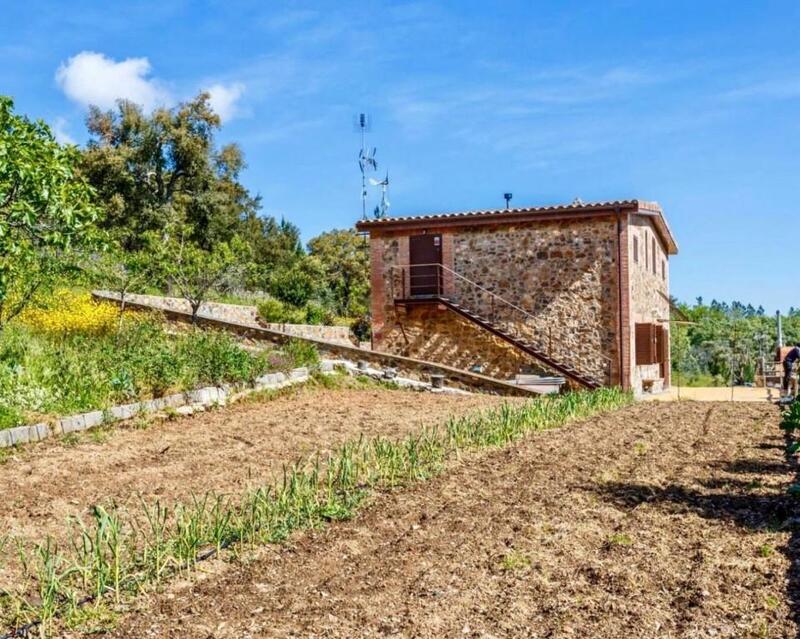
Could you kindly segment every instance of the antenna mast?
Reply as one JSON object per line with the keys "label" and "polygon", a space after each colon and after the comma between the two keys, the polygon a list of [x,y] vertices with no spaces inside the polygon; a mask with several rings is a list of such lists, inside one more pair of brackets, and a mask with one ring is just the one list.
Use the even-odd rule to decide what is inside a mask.
{"label": "antenna mast", "polygon": [[371,124],[368,115],[364,113],[359,113],[356,124],[361,136],[361,146],[358,159],[359,166],[361,173],[362,219],[367,219],[366,207],[367,199],[367,171],[377,171],[377,162],[375,158],[376,148],[368,149],[366,145],[366,134],[371,128]]}

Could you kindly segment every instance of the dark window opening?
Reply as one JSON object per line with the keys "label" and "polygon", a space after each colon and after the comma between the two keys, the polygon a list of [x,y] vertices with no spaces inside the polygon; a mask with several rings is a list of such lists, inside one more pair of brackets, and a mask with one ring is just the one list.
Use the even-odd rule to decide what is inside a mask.
{"label": "dark window opening", "polygon": [[639,246],[638,237],[634,236],[633,239],[633,259],[634,263],[638,263],[639,261]]}

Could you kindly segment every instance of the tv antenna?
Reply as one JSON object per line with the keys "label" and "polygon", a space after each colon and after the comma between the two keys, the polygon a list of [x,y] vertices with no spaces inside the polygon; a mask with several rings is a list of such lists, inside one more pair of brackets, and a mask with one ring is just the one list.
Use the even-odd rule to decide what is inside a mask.
{"label": "tv antenna", "polygon": [[377,170],[377,162],[375,158],[376,152],[376,148],[369,149],[366,144],[366,133],[371,130],[371,121],[367,114],[361,112],[357,118],[356,126],[361,135],[361,147],[359,152],[358,161],[361,174],[361,180],[362,218],[367,219],[366,209],[367,195],[367,174],[368,172]]}
{"label": "tv antenna", "polygon": [[388,198],[389,174],[387,169],[385,178],[382,180],[378,180],[374,178],[369,178],[369,182],[372,186],[381,187],[381,198],[380,205],[375,208],[374,216],[378,219],[386,218],[388,210],[391,205]]}

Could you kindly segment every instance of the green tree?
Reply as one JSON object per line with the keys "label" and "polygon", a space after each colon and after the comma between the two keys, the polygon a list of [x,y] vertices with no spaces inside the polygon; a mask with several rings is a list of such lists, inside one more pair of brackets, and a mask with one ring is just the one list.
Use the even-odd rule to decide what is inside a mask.
{"label": "green tree", "polygon": [[169,280],[181,296],[190,303],[192,325],[196,324],[199,309],[212,293],[224,293],[243,280],[248,262],[248,247],[236,236],[229,242],[218,242],[211,250],[207,250],[181,236],[181,239],[172,239],[164,245],[160,258],[160,262]]}
{"label": "green tree", "polygon": [[269,281],[269,292],[278,299],[296,307],[303,307],[311,300],[319,297],[324,289],[324,271],[321,264],[317,258],[309,256],[303,256],[288,267],[281,267],[271,274]]}
{"label": "green tree", "polygon": [[156,273],[156,264],[151,251],[124,251],[117,245],[113,245],[103,252],[93,256],[89,260],[85,268],[91,273],[93,282],[120,295],[120,308],[124,313],[128,294],[142,289]]}
{"label": "green tree", "polygon": [[259,207],[259,199],[251,196],[238,180],[244,165],[242,153],[235,144],[217,149],[214,135],[220,129],[220,120],[210,107],[208,94],[202,93],[195,98],[170,109],[162,108],[147,116],[139,106],[127,101],[120,101],[116,110],[104,111],[92,106],[86,123],[91,137],[83,155],[82,170],[96,190],[107,213],[105,224],[116,235],[126,250],[142,248],[142,238],[149,232],[157,232],[164,239],[179,226],[191,226],[191,241],[209,251],[216,242],[228,242],[240,231],[243,220],[254,217]]}
{"label": "green tree", "polygon": [[99,218],[99,211],[93,201],[93,190],[76,172],[79,156],[76,148],[57,144],[47,125],[14,113],[13,100],[0,96],[0,329],[23,310],[40,288],[46,285],[70,263],[71,250],[94,244],[99,240],[95,225]]}
{"label": "green tree", "polygon": [[242,239],[246,241],[251,248],[254,263],[255,267],[250,285],[255,288],[266,290],[271,288],[270,282],[277,274],[293,267],[304,255],[298,227],[283,219],[279,223],[274,217],[261,217],[253,215],[247,215],[242,224]]}
{"label": "green tree", "polygon": [[309,254],[319,260],[325,275],[325,285],[330,290],[335,306],[336,314],[355,316],[366,314],[369,291],[369,257],[367,247],[363,239],[354,230],[332,230],[313,238],[308,244]]}
{"label": "green tree", "polygon": [[[684,326],[673,326],[671,333],[671,345],[673,356],[673,371],[683,373],[682,380],[689,376],[689,383],[694,378],[704,384],[709,382],[724,385],[732,380],[737,383],[753,381],[762,353],[768,363],[773,360],[776,343],[776,322],[774,316],[767,316],[762,308],[736,301],[729,303],[713,300],[707,305],[700,297],[693,306],[683,304],[679,305],[682,315],[691,323]],[[790,314],[783,321],[784,335],[788,344],[800,339],[800,318]]]}

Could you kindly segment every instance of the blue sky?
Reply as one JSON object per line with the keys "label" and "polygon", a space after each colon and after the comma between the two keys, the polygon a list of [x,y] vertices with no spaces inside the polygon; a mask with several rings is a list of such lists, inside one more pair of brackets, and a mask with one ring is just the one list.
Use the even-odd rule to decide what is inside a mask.
{"label": "blue sky", "polygon": [[682,299],[737,299],[773,310],[800,306],[797,268],[800,143],[800,8],[799,2],[669,1],[348,2],[314,3],[168,0],[128,3],[4,0],[0,37],[0,93],[13,95],[19,111],[48,120],[63,138],[85,143],[85,103],[110,101],[121,91],[150,104],[170,104],[209,88],[226,119],[220,141],[238,141],[247,156],[246,186],[263,196],[264,212],[298,223],[306,240],[325,229],[351,226],[361,214],[354,114],[366,110],[374,119],[370,140],[378,148],[379,171],[390,170],[392,215],[499,207],[504,191],[513,191],[515,205],[538,205],[583,200],[642,198],[661,202],[682,249],[672,263],[672,292]]}

